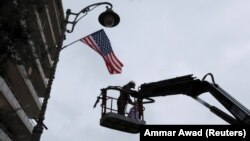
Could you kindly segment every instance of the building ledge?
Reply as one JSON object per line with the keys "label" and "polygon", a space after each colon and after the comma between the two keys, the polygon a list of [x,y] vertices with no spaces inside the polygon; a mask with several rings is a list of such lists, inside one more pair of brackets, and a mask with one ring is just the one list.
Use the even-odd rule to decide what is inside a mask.
{"label": "building ledge", "polygon": [[0,97],[2,101],[1,102],[1,112],[7,113],[8,114],[3,114],[2,117],[1,117],[4,122],[6,126],[12,130],[16,136],[29,137],[30,137],[33,129],[33,126],[30,121],[28,117],[22,108],[23,108],[19,103],[15,96],[13,94],[11,90],[8,86],[4,79],[0,76],[0,91],[1,97]]}
{"label": "building ledge", "polygon": [[0,140],[3,141],[12,141],[6,133],[0,128]]}
{"label": "building ledge", "polygon": [[10,62],[7,67],[6,82],[17,98],[24,108],[25,111],[30,118],[37,118],[40,110],[41,108],[41,103],[39,100],[39,98],[35,89],[32,83],[24,66],[20,65],[17,65]]}

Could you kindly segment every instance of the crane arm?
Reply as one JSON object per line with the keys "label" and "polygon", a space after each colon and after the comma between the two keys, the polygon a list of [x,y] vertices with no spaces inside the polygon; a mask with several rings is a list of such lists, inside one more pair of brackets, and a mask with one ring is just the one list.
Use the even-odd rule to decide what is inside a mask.
{"label": "crane arm", "polygon": [[200,80],[198,79],[197,79],[191,75],[185,75],[187,76],[178,77],[161,81],[153,82],[149,83],[145,83],[141,85],[139,90],[139,94],[142,98],[149,97],[167,96],[170,95],[184,94],[190,96],[195,97],[202,93],[206,92],[206,90],[200,85],[202,85]]}
{"label": "crane arm", "polygon": [[[248,109],[231,96],[214,82],[212,74],[210,74],[212,77],[213,83],[204,80],[204,78],[200,80],[190,75],[183,76],[156,82],[146,83],[142,84],[138,92],[138,98],[148,98],[161,96],[165,96],[181,94],[187,95],[193,97],[195,100],[201,94],[207,92],[211,93],[213,97],[214,97],[235,117],[235,122],[228,122],[231,123],[250,124],[250,113]],[[225,113],[214,106],[209,106],[210,110],[225,120],[226,118],[226,121],[230,121],[234,120],[234,119]]]}

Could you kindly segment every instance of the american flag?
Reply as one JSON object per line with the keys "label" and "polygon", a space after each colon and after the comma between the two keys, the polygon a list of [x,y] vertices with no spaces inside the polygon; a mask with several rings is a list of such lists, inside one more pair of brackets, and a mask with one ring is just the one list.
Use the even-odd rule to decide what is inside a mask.
{"label": "american flag", "polygon": [[117,74],[121,73],[123,65],[118,59],[115,55],[112,49],[111,44],[108,38],[103,29],[100,30],[89,35],[79,40],[86,44],[93,49],[102,56],[104,60],[110,74]]}

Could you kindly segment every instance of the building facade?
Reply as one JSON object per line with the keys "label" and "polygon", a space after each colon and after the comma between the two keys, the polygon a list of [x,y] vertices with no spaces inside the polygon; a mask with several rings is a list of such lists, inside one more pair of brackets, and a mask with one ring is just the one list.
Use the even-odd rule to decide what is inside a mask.
{"label": "building facade", "polygon": [[65,27],[64,26],[64,17],[63,8],[61,0],[1,0],[0,3],[0,141],[28,141],[31,139],[33,127],[35,126],[35,122],[39,115],[44,95],[48,84],[48,80],[55,56],[56,51],[62,43],[64,36]]}

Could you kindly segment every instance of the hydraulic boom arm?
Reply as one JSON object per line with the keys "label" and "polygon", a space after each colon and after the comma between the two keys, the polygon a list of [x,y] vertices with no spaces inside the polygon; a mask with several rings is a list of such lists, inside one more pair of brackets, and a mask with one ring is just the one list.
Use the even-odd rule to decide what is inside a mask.
{"label": "hydraulic boom arm", "polygon": [[[164,96],[180,94],[184,94],[192,97],[207,107],[214,113],[223,119],[231,124],[250,124],[250,111],[220,87],[214,81],[212,74],[208,73],[202,80],[197,79],[191,75],[188,75],[171,79],[155,82],[142,84],[138,92],[138,98],[144,99],[145,98],[149,98],[153,97]],[[206,92],[208,92],[220,102],[234,117],[231,116],[222,111],[216,107],[212,106],[198,98],[199,95]],[[211,75],[213,83],[204,80],[207,75]]]}

